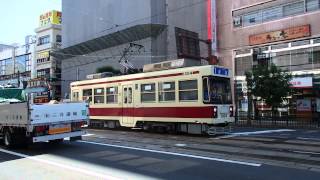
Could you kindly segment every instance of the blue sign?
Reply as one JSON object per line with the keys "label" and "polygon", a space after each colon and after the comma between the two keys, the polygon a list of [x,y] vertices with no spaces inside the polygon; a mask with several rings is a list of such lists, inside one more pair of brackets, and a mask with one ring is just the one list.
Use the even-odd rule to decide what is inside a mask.
{"label": "blue sign", "polygon": [[214,74],[217,75],[228,76],[229,74],[229,69],[225,68],[218,67],[214,67]]}

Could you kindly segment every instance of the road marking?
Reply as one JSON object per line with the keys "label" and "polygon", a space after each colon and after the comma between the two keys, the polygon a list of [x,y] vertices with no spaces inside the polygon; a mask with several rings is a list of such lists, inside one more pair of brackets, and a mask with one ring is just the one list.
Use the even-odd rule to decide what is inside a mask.
{"label": "road marking", "polygon": [[202,159],[206,160],[223,162],[237,164],[250,166],[259,167],[262,165],[260,164],[241,161],[232,160],[217,158],[208,157],[204,156],[192,155],[188,154],[171,152],[165,151],[156,150],[140,148],[127,146],[118,145],[101,143],[96,142],[86,141],[79,140],[78,142],[96,145],[106,146],[111,147],[127,149],[140,151],[156,153],[163,154],[178,156],[185,157],[193,158],[198,159]]}
{"label": "road marking", "polygon": [[63,165],[65,164],[50,161],[42,159],[24,154],[11,151],[3,149],[0,148],[0,152],[6,153],[9,154],[23,158],[29,159],[35,161],[42,163],[48,164],[51,165],[65,169],[71,170],[74,171],[91,176],[97,177],[98,178],[115,180],[119,180],[120,179],[109,175],[102,174],[95,172],[89,171],[85,169],[73,167],[74,166]]}
{"label": "road marking", "polygon": [[238,136],[246,136],[251,135],[266,134],[270,133],[285,132],[292,132],[297,130],[287,129],[279,129],[277,130],[270,130],[258,131],[244,132],[234,133],[230,133],[229,135],[213,138],[211,139],[221,139],[230,138]]}
{"label": "road marking", "polygon": [[303,151],[292,151],[292,152],[304,154],[318,155],[320,155],[320,153],[319,152],[315,152]]}
{"label": "road marking", "polygon": [[305,140],[311,140],[320,141],[320,138],[307,138],[299,137],[296,139]]}
{"label": "road marking", "polygon": [[94,136],[96,134],[86,134],[81,136],[84,136],[82,137]]}

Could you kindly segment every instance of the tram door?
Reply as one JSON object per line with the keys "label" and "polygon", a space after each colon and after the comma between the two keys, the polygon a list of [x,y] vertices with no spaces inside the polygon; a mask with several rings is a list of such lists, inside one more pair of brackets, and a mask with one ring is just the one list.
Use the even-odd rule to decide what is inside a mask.
{"label": "tram door", "polygon": [[132,125],[134,122],[134,110],[133,93],[133,86],[131,85],[126,85],[122,86],[123,97],[122,116],[122,123],[125,125]]}

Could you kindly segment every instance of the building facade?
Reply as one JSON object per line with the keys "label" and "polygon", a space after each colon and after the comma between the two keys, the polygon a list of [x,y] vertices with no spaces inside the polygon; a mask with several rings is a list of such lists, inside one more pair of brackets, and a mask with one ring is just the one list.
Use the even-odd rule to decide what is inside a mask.
{"label": "building facade", "polygon": [[[35,64],[35,71],[32,75],[32,79],[38,78],[42,78],[46,79],[49,83],[52,97],[57,99],[61,99],[61,62],[57,59],[51,56],[51,52],[60,49],[62,40],[61,33],[61,12],[52,10],[39,16],[39,28],[35,29],[36,37],[37,41],[35,49],[35,53],[36,55],[34,60]],[[45,99],[49,97],[47,93],[42,93],[37,96],[40,102],[41,100],[46,101]]]}
{"label": "building facade", "polygon": [[[200,60],[200,56],[204,58],[208,56],[208,45],[204,43],[197,44],[197,39],[208,40],[208,0],[177,0],[173,1],[169,0],[138,0],[134,1],[122,0],[110,0],[106,1],[100,0],[93,1],[87,0],[62,0],[62,7],[63,17],[62,28],[62,42],[63,50],[55,53],[55,56],[62,59],[62,93],[66,94],[70,92],[69,84],[73,81],[85,79],[86,75],[96,73],[97,68],[104,66],[111,66],[122,71],[130,68],[141,69],[143,65],[173,59],[182,58],[180,51],[184,51],[189,53],[191,59],[194,58],[200,63],[206,63],[206,60]],[[187,40],[180,38],[181,33],[183,37],[192,36],[192,38]]]}
{"label": "building facade", "polygon": [[1,47],[5,47],[0,52],[0,86],[3,87],[19,87],[22,85],[21,82],[30,80],[31,76],[32,69],[32,61],[34,52],[34,48],[35,44],[32,39],[28,39],[28,40],[25,45],[21,46],[10,46],[6,45]]}
{"label": "building facade", "polygon": [[239,111],[247,111],[246,83],[244,73],[262,61],[268,61],[273,63],[284,70],[289,72],[294,76],[292,83],[297,93],[289,98],[290,106],[287,113],[302,114],[310,116],[315,113],[320,94],[320,26],[318,18],[320,17],[320,0],[314,0],[225,0],[217,3],[218,15],[218,31],[219,53],[224,62],[232,63],[234,71],[236,86],[236,103]]}

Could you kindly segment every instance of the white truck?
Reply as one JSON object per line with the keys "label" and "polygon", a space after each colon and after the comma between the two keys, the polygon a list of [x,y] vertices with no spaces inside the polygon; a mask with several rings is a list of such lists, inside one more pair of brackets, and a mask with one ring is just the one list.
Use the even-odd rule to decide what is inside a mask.
{"label": "white truck", "polygon": [[86,133],[82,128],[83,125],[88,124],[89,115],[88,114],[88,104],[85,102],[64,103],[55,101],[55,102],[40,104],[35,104],[30,101],[22,101],[14,100],[4,101],[2,97],[2,102],[0,102],[0,136],[3,140],[5,146],[12,147],[23,145],[28,142],[32,143],[41,142],[61,142],[63,139],[68,137],[72,140],[82,139],[80,137]]}

